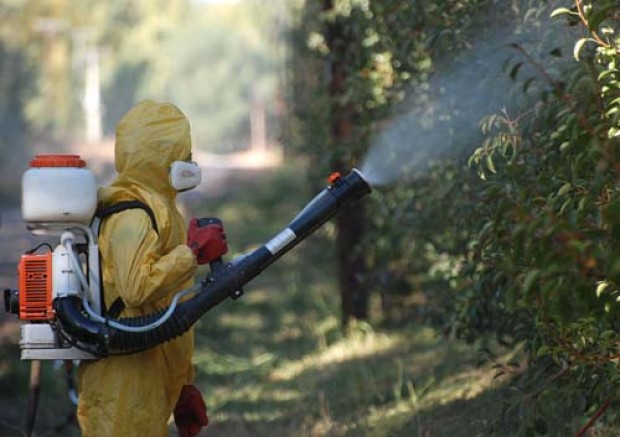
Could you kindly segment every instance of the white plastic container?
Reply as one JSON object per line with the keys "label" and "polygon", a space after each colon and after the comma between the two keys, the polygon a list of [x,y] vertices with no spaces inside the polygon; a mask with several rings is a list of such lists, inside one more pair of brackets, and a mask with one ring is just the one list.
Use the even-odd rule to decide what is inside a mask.
{"label": "white plastic container", "polygon": [[86,163],[77,155],[38,155],[30,162],[30,167],[24,174],[22,178],[22,215],[25,222],[30,223],[76,223],[89,224],[97,206],[97,195],[96,180],[92,172],[85,167]]}

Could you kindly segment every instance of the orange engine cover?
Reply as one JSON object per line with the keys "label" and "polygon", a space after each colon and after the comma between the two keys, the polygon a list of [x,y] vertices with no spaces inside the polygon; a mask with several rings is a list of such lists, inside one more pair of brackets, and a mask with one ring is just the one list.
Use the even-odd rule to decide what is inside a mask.
{"label": "orange engine cover", "polygon": [[22,256],[19,266],[19,318],[22,320],[39,321],[54,320],[54,313],[52,307],[52,252],[44,254],[38,254],[34,255],[30,254]]}

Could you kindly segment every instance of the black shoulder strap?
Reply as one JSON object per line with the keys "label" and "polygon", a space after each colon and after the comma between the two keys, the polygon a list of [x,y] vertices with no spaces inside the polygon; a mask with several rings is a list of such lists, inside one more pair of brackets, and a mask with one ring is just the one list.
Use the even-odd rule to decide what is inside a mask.
{"label": "black shoulder strap", "polygon": [[106,217],[129,209],[141,209],[145,211],[149,216],[151,220],[152,224],[154,230],[158,233],[158,228],[156,220],[154,213],[150,207],[144,203],[135,199],[130,201],[123,201],[106,207],[100,208],[95,212],[95,216],[102,220]]}
{"label": "black shoulder strap", "polygon": [[[112,303],[109,308],[107,310],[105,315],[109,318],[115,319],[118,318],[118,317],[125,307],[123,300],[119,297],[117,297]],[[102,306],[102,310],[104,310],[105,306]]]}
{"label": "black shoulder strap", "polygon": [[[135,200],[129,201],[122,201],[109,206],[97,209],[95,213],[95,216],[100,219],[99,224],[100,226],[104,219],[109,216],[129,209],[141,209],[145,211],[150,218],[153,228],[157,234],[159,234],[156,219],[154,213],[150,207],[141,201]],[[101,304],[103,315],[112,318],[117,318],[124,308],[124,303],[120,297],[114,300],[106,312],[106,307],[103,292],[103,278],[100,271],[100,280]]]}

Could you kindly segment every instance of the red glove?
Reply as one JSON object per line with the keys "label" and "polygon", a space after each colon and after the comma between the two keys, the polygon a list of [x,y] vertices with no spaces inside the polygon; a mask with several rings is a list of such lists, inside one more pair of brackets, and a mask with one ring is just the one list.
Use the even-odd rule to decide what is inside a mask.
{"label": "red glove", "polygon": [[207,414],[206,406],[201,393],[195,385],[185,385],[183,387],[176,406],[174,410],[174,415],[175,423],[178,429],[179,437],[194,437],[201,431],[202,427],[207,426],[209,421]]}
{"label": "red glove", "polygon": [[199,265],[207,264],[219,258],[223,255],[227,253],[228,249],[223,226],[219,223],[210,224],[202,227],[198,227],[198,219],[192,217],[188,231],[188,241],[187,245],[191,248],[195,255]]}

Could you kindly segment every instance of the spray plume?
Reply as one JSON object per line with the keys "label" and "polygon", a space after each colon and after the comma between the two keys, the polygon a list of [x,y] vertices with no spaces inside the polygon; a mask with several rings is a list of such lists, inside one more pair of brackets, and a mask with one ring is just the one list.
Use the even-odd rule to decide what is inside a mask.
{"label": "spray plume", "polygon": [[[432,163],[440,159],[459,160],[480,144],[482,136],[479,124],[483,117],[502,111],[515,115],[526,107],[546,87],[550,85],[543,80],[536,66],[523,57],[523,53],[527,53],[541,65],[546,65],[553,56],[553,66],[560,69],[571,61],[557,59],[557,46],[568,46],[564,25],[560,22],[543,24],[547,32],[543,42],[537,32],[515,35],[512,29],[494,31],[492,35],[473,43],[471,48],[455,62],[439,64],[437,72],[429,81],[427,91],[411,90],[407,99],[401,104],[397,114],[376,135],[361,170],[373,186],[405,182],[424,175]],[[534,84],[525,92],[514,84],[517,75],[527,81]]]}

